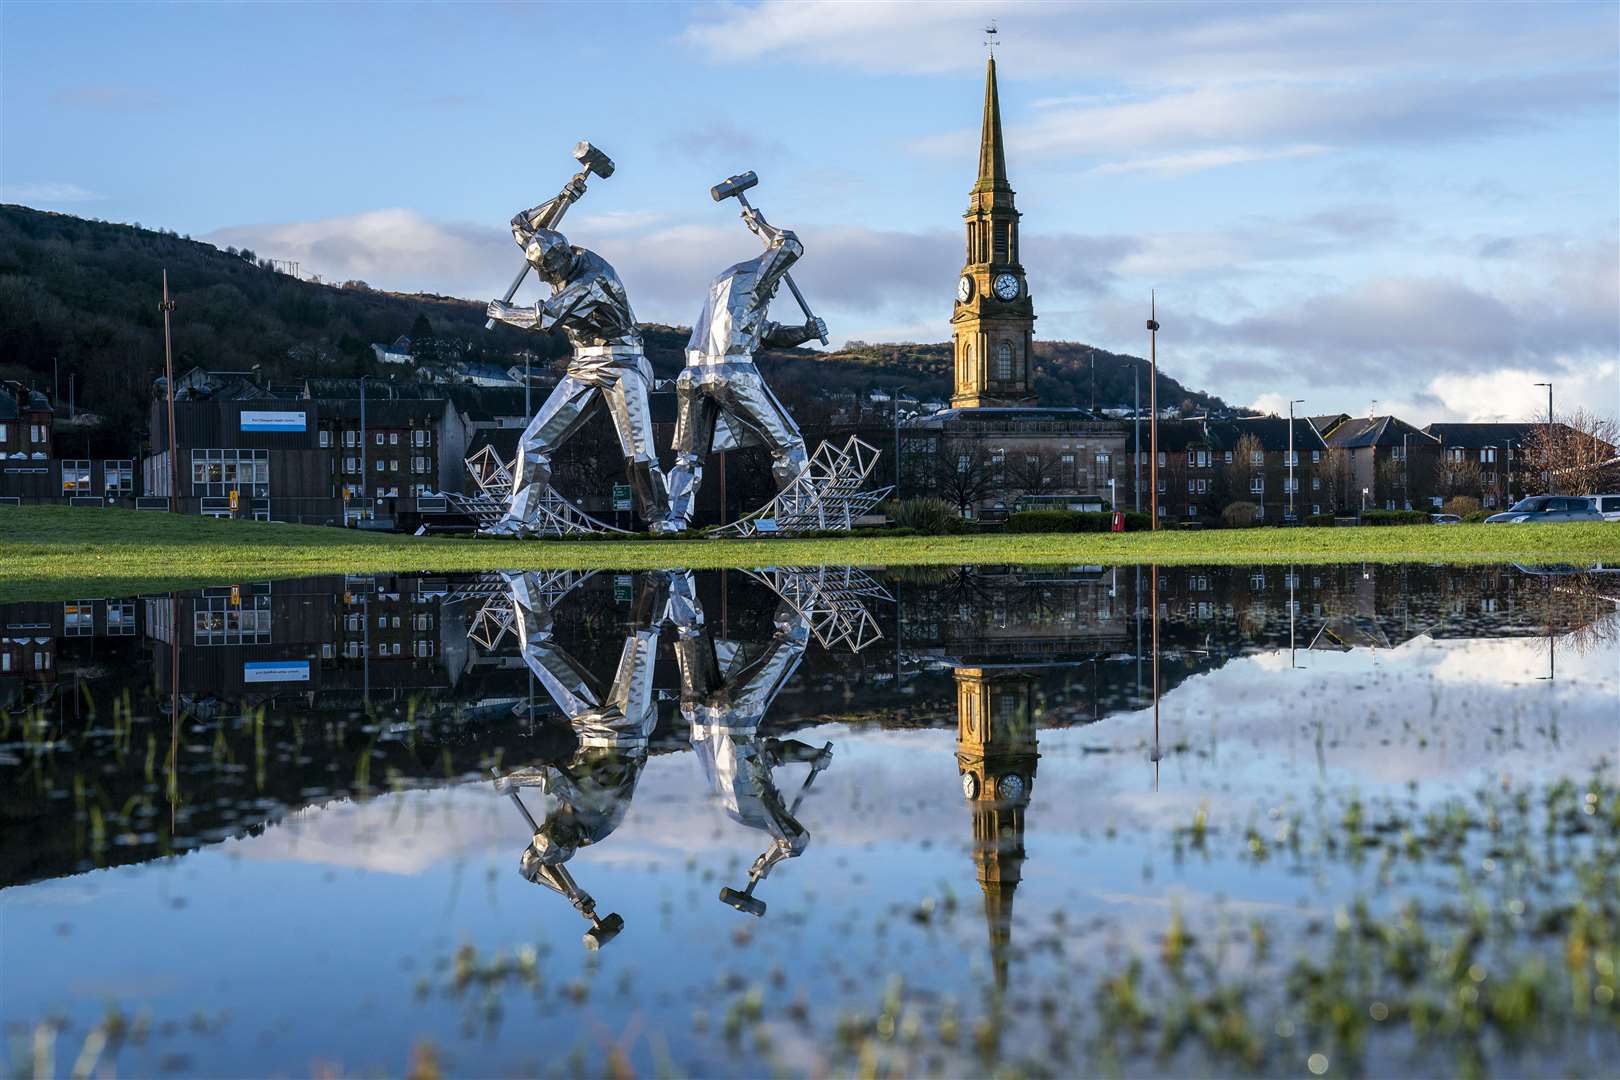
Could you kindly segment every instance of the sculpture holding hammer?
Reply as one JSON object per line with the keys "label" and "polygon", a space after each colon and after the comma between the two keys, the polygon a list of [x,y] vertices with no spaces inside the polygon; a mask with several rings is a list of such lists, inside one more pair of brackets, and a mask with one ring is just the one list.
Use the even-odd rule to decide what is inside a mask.
{"label": "sculpture holding hammer", "polygon": [[[669,514],[665,528],[679,532],[690,526],[704,461],[715,446],[716,429],[723,415],[730,445],[765,445],[771,454],[773,476],[779,489],[794,481],[808,464],[804,439],[789,413],[767,386],[753,359],[759,347],[792,348],[816,337],[827,343],[827,325],[812,313],[786,271],[804,252],[794,232],[773,228],[742,194],[759,182],[754,171],[728,178],[710,190],[716,202],[735,196],[741,205],[743,222],[767,244],[764,254],[729,267],[711,282],[703,311],[696,321],[686,350],[687,364],[676,381],[678,409],[674,439],[677,458],[668,478]],[[784,279],[805,313],[805,324],[785,326],[766,320],[767,307]]]}
{"label": "sculpture holding hammer", "polygon": [[[585,179],[593,173],[604,178],[613,175],[614,163],[588,142],[580,142],[572,152],[583,167],[554,199],[514,216],[511,223],[514,239],[525,252],[526,264],[503,299],[489,303],[490,326],[496,321],[542,332],[561,329],[573,347],[566,373],[521,434],[510,502],[503,518],[485,530],[487,534],[521,536],[537,532],[537,508],[551,486],[551,455],[599,409],[606,407],[620,442],[628,476],[643,515],[656,531],[667,527],[667,490],[656,456],[648,397],[654,376],[624,287],[613,266],[594,252],[572,245],[556,229],[567,209],[585,193]],[[510,304],[530,266],[552,288],[552,295],[529,307]]]}

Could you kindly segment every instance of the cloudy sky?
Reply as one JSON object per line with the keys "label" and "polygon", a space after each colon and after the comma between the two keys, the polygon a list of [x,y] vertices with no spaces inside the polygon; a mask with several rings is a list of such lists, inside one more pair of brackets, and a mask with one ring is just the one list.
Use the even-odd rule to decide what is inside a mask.
{"label": "cloudy sky", "polygon": [[501,293],[520,262],[504,222],[560,187],[576,139],[597,142],[619,165],[569,216],[566,232],[616,262],[642,319],[690,323],[708,277],[753,248],[731,205],[711,203],[706,188],[730,173],[758,170],[757,204],[807,242],[800,280],[835,339],[943,341],[962,250],[960,218],[974,173],[987,18],[1000,23],[1001,97],[1039,335],[1141,354],[1148,290],[1160,293],[1161,357],[1170,373],[1236,402],[1324,411],[1396,411],[1412,419],[1524,417],[1545,405],[1533,382],[1554,379],[1560,401],[1620,413],[1620,7],[1612,3],[1307,5],[986,3],[462,4],[168,6],[8,3],[0,12],[0,199],[164,228],[301,262],[306,272],[483,299]]}

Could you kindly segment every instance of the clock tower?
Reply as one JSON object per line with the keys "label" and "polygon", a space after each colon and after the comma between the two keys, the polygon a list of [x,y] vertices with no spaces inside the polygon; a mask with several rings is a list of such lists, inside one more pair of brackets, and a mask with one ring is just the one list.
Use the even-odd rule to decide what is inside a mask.
{"label": "clock tower", "polygon": [[1033,322],[1036,318],[1019,256],[1018,212],[1007,176],[993,55],[988,61],[978,174],[965,215],[967,257],[959,282],[952,318],[955,368],[952,407],[1013,406],[1034,404],[1031,364]]}

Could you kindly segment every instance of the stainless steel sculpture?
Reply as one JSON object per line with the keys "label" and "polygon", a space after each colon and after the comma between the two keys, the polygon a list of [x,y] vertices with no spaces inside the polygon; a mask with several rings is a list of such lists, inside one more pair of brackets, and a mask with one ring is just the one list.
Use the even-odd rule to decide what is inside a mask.
{"label": "stainless steel sculpture", "polygon": [[863,490],[875,467],[879,451],[854,435],[841,448],[824,440],[803,471],[763,507],[715,531],[712,535],[744,537],[773,534],[787,535],[814,530],[846,530],[890,494],[892,486]]}
{"label": "stainless steel sculpture", "polygon": [[[816,749],[801,742],[761,736],[760,725],[771,704],[796,671],[811,635],[807,618],[785,601],[775,612],[776,634],[758,655],[748,658],[730,642],[716,643],[705,625],[690,572],[672,578],[666,612],[677,631],[676,656],[681,679],[681,712],[689,727],[689,737],[714,793],[730,818],[746,826],[766,832],[773,839],[750,868],[748,885],[742,890],[721,889],[720,900],[738,909],[761,917],[767,906],[752,893],[776,864],[804,853],[811,836],[795,815],[812,780],[831,762],[832,744]],[[809,762],[811,771],[791,807],[783,798],[772,777],[776,766],[794,762]]]}
{"label": "stainless steel sculpture", "polygon": [[541,279],[552,287],[552,295],[529,307],[509,303],[522,275],[504,299],[490,302],[489,319],[540,332],[559,329],[567,336],[574,351],[565,375],[534,416],[520,438],[508,506],[502,519],[479,530],[489,535],[552,535],[561,531],[544,503],[557,498],[551,491],[551,457],[598,409],[606,409],[617,433],[629,478],[644,517],[657,529],[664,528],[667,515],[666,485],[655,453],[648,397],[654,378],[624,286],[612,266],[593,251],[572,245],[556,228],[567,209],[585,193],[585,177],[605,162],[608,176],[613,164],[584,142],[593,156],[554,199],[513,216],[512,235]]}
{"label": "stainless steel sculpture", "polygon": [[[793,347],[815,338],[826,339],[826,323],[808,313],[805,324],[786,326],[766,320],[767,309],[789,267],[802,256],[803,246],[791,231],[777,229],[744,200],[741,219],[767,245],[764,254],[727,268],[712,283],[686,349],[687,365],[676,381],[678,410],[675,437],[676,459],[668,478],[669,504],[668,528],[681,531],[690,526],[704,461],[712,450],[763,444],[771,453],[773,474],[779,487],[787,487],[804,469],[808,460],[804,440],[790,414],[770,390],[754,363],[754,354],[760,346]],[[758,180],[751,173],[732,178],[711,190],[716,201],[737,195]],[[724,420],[725,432],[717,441],[717,427]]]}
{"label": "stainless steel sculpture", "polygon": [[[553,573],[503,574],[509,588],[511,620],[524,661],[566,717],[579,744],[570,761],[517,770],[497,779],[498,788],[508,792],[529,824],[532,837],[519,862],[524,878],[564,895],[593,925],[584,937],[588,947],[596,948],[623,929],[620,916],[597,917],[595,901],[577,885],[565,866],[579,848],[603,841],[619,826],[629,806],[648,755],[648,741],[657,723],[657,708],[653,693],[653,671],[668,586],[668,574],[653,574],[643,578],[643,586],[613,680],[605,687],[552,640],[552,606],[583,578],[561,583]],[[518,788],[534,785],[556,800],[543,824],[536,824],[519,797]]]}

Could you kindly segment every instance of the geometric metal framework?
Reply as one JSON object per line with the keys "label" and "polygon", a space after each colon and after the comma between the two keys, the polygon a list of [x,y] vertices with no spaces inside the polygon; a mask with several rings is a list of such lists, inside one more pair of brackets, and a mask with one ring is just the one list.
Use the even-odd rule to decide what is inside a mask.
{"label": "geometric metal framework", "polygon": [[857,518],[870,511],[893,490],[892,486],[868,491],[860,490],[872,473],[880,451],[853,435],[842,448],[824,440],[801,473],[763,507],[734,522],[711,531],[710,536],[748,537],[784,535],[823,530],[849,530]]}
{"label": "geometric metal framework", "polygon": [[866,600],[876,600],[893,603],[895,599],[885,588],[863,571],[852,567],[773,567],[742,571],[769,588],[806,620],[813,635],[830,652],[841,646],[856,654],[883,636]]}
{"label": "geometric metal framework", "polygon": [[[504,637],[513,627],[519,617],[508,583],[501,575],[487,575],[494,579],[482,606],[469,623],[468,637],[487,654],[495,653]],[[531,583],[527,591],[530,598],[540,604],[540,610],[549,611],[558,604],[573,590],[595,575],[596,571],[561,570],[548,572],[530,572]]]}
{"label": "geometric metal framework", "polygon": [[[465,460],[466,468],[480,492],[479,496],[449,496],[456,509],[475,518],[481,530],[499,520],[505,513],[512,494],[514,477],[513,466],[500,458],[491,444]],[[563,536],[596,533],[623,533],[627,531],[595,519],[574,505],[549,486],[535,506],[535,517],[529,531],[532,536]]]}

